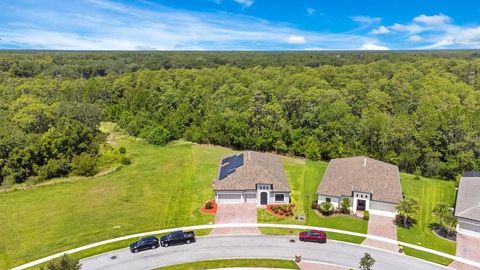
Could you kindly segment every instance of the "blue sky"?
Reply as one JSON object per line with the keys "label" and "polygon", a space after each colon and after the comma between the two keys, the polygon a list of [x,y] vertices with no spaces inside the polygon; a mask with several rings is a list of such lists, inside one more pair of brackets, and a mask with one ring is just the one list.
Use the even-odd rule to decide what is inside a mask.
{"label": "blue sky", "polygon": [[480,48],[480,0],[404,0],[400,1],[376,0],[192,0],[137,1],[115,0],[1,0],[0,5],[0,49],[49,49],[72,50],[378,50],[419,49],[453,49]]}

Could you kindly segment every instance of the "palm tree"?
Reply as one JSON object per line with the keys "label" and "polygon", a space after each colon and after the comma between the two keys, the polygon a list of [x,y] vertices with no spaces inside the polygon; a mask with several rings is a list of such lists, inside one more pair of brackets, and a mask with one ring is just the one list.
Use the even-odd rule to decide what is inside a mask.
{"label": "palm tree", "polygon": [[412,198],[404,198],[396,207],[396,209],[398,213],[403,219],[403,227],[407,227],[407,223],[409,217],[410,219],[414,214],[418,212],[420,207],[419,206],[418,201]]}
{"label": "palm tree", "polygon": [[457,224],[457,220],[454,215],[453,211],[449,206],[448,204],[441,202],[437,204],[436,205],[432,212],[437,218],[439,222],[440,228],[446,230],[449,236],[456,226]]}
{"label": "palm tree", "polygon": [[449,208],[448,204],[444,203],[445,202],[441,202],[436,204],[432,212],[434,216],[436,216],[439,222],[439,224],[441,228],[445,228],[445,220],[451,211]]}

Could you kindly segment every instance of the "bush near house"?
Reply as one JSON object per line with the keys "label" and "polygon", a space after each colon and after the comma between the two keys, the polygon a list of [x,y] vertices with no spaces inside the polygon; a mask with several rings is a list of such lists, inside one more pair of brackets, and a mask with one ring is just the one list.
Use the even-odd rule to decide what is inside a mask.
{"label": "bush near house", "polygon": [[327,216],[333,214],[334,212],[334,206],[329,202],[324,202],[320,204],[318,209],[322,214]]}
{"label": "bush near house", "polygon": [[367,210],[365,211],[364,211],[363,215],[363,219],[367,221],[369,220],[369,211]]}
{"label": "bush near house", "polygon": [[213,209],[214,207],[213,203],[210,201],[206,203],[204,207],[206,208],[204,209]]}
{"label": "bush near house", "polygon": [[340,207],[339,212],[343,214],[349,214],[351,213],[350,209],[351,205],[351,203],[350,199],[346,198],[344,198],[341,200],[341,204]]}

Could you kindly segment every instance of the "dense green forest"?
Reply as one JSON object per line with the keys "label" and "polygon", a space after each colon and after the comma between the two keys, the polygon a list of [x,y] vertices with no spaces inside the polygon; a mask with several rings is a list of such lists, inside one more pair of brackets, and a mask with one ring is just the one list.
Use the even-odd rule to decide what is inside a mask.
{"label": "dense green forest", "polygon": [[0,52],[0,180],[4,186],[22,182],[30,178],[45,179],[72,174],[88,175],[93,173],[99,146],[106,139],[98,130],[99,121],[105,120],[116,121],[131,134],[155,144],[162,144],[181,138],[201,143],[209,143],[242,149],[251,149],[299,155],[312,159],[326,159],[356,155],[366,155],[398,165],[403,171],[452,179],[464,170],[480,170],[480,54],[474,51],[442,52],[290,52],[30,52]]}

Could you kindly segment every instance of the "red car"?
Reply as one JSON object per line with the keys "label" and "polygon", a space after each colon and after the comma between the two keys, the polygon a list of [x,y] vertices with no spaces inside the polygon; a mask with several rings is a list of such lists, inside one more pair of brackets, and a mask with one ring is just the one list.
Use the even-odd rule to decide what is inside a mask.
{"label": "red car", "polygon": [[299,236],[299,240],[302,241],[311,242],[326,243],[327,239],[327,235],[324,231],[316,230],[312,230],[308,231],[300,232]]}

